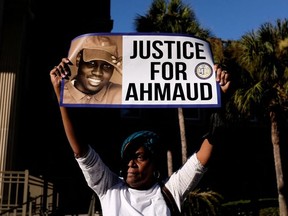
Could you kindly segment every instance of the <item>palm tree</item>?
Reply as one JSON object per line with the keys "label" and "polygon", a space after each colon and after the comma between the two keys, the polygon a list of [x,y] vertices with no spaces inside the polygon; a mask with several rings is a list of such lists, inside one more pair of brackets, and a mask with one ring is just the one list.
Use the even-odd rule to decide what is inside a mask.
{"label": "palm tree", "polygon": [[240,113],[250,116],[254,116],[258,113],[264,114],[270,119],[271,129],[271,138],[273,146],[273,151],[276,175],[280,216],[288,216],[287,201],[287,195],[284,191],[284,184],[282,164],[280,147],[282,146],[281,138],[283,131],[281,126],[285,123],[288,106],[288,19],[282,21],[278,19],[275,26],[270,23],[266,23],[260,26],[259,30],[255,32],[253,31],[243,36],[238,43],[234,44],[234,51],[238,50],[235,57],[245,71],[249,72],[250,78],[246,80],[245,87],[238,89],[235,93],[234,102]]}
{"label": "palm tree", "polygon": [[200,191],[198,188],[197,190],[190,192],[187,198],[187,202],[183,203],[185,205],[183,209],[182,215],[189,216],[187,215],[199,216],[204,215],[215,216],[220,215],[221,208],[220,207],[223,200],[223,199],[222,195],[214,191]]}
{"label": "palm tree", "polygon": [[171,0],[169,3],[164,0],[154,0],[148,11],[144,16],[140,15],[137,15],[134,21],[134,23],[137,32],[148,32],[177,33],[181,33],[190,34],[205,39],[211,36],[211,31],[207,29],[201,28],[199,23],[192,9],[187,5],[183,4],[182,0]]}
{"label": "palm tree", "polygon": [[[148,11],[148,13],[143,16],[138,14],[134,22],[137,32],[177,33],[181,33],[190,34],[205,39],[210,36],[211,36],[211,32],[209,30],[201,28],[199,22],[198,22],[194,13],[189,6],[183,4],[181,0],[171,0],[169,3],[164,0],[154,0],[151,6]],[[185,131],[185,126],[183,112],[183,108],[178,108],[178,112],[180,132],[181,137],[182,157],[182,164],[187,160],[187,147]],[[172,162],[168,162],[168,167],[173,168],[169,165]],[[172,170],[168,170],[168,173],[172,173]]]}

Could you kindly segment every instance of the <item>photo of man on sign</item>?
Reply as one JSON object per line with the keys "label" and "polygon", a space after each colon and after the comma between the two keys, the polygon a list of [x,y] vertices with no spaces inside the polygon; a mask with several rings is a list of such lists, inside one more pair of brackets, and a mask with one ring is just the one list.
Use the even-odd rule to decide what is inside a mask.
{"label": "photo of man on sign", "polygon": [[[121,84],[122,80],[122,70],[121,66],[122,58],[118,51],[118,46],[117,41],[122,37],[109,37],[101,35],[87,35],[84,37],[79,37],[73,40],[71,44],[68,58],[71,62],[70,66],[71,74],[68,78],[63,81],[63,85],[62,104],[121,104],[122,86]],[[114,78],[115,82],[111,82],[113,74],[115,78],[118,74],[118,79]]]}

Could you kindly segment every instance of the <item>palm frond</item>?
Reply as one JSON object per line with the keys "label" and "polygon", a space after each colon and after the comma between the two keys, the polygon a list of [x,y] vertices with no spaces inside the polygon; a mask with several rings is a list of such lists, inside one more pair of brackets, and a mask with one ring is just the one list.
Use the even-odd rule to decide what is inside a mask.
{"label": "palm frond", "polygon": [[220,211],[223,199],[222,195],[214,191],[208,190],[210,191],[200,191],[200,189],[197,189],[197,190],[190,192],[184,204],[183,209],[184,212],[189,215],[209,215],[214,216],[219,215],[219,211]]}

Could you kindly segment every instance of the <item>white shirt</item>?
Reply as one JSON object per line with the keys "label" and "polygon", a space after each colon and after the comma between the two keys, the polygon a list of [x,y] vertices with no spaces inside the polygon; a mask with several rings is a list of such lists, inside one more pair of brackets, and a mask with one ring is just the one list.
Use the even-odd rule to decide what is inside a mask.
{"label": "white shirt", "polygon": [[[102,161],[98,154],[89,146],[89,151],[84,157],[76,159],[83,173],[89,187],[93,189],[98,196],[100,200],[103,216],[171,216],[170,211],[166,204],[161,192],[160,185],[156,184],[151,188],[147,190],[137,190],[128,187],[124,180],[110,170]],[[196,156],[196,154],[193,154],[182,167],[167,180],[165,184],[172,194],[180,210],[181,206],[187,194],[196,187],[196,186],[206,170],[206,168],[201,165]]]}

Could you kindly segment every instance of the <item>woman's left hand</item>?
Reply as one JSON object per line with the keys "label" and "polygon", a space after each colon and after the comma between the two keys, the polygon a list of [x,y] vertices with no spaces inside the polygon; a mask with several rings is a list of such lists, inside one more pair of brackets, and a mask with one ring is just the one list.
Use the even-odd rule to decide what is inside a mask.
{"label": "woman's left hand", "polygon": [[216,64],[214,65],[214,69],[216,72],[216,80],[219,84],[221,88],[222,92],[226,93],[228,90],[231,82],[230,80],[230,76],[228,72],[227,71],[227,70],[222,69],[222,67],[220,65]]}

